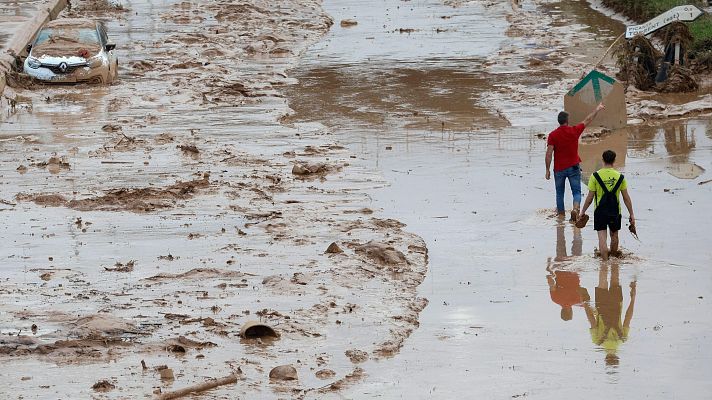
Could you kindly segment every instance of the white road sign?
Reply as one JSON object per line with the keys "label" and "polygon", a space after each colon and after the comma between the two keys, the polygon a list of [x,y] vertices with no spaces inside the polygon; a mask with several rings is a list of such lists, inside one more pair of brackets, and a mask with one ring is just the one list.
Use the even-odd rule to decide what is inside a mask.
{"label": "white road sign", "polygon": [[688,22],[693,21],[703,14],[703,11],[692,5],[687,5],[683,6],[677,6],[641,25],[627,26],[625,38],[629,39],[638,34],[647,35],[654,32],[675,21],[681,21]]}

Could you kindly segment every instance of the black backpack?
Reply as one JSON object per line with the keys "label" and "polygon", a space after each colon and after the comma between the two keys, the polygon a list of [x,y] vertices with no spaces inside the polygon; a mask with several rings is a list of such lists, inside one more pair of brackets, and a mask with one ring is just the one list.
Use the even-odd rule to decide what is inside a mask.
{"label": "black backpack", "polygon": [[624,176],[621,174],[612,190],[610,192],[598,173],[595,171],[593,175],[598,182],[604,192],[599,201],[597,201],[596,208],[593,215],[608,220],[613,218],[617,218],[620,213],[618,200],[616,193],[622,183]]}

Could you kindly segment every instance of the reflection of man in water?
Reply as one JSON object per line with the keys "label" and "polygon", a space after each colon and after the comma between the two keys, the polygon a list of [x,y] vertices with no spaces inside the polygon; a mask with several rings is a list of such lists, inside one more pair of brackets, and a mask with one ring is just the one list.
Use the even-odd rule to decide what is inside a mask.
{"label": "reflection of man in water", "polygon": [[630,301],[621,324],[621,318],[623,303],[622,289],[619,282],[619,266],[615,263],[611,265],[610,282],[608,282],[608,264],[602,264],[599,271],[599,282],[595,290],[595,311],[591,308],[589,304],[585,303],[584,308],[590,324],[590,332],[593,343],[603,348],[606,352],[606,364],[610,366],[618,365],[619,359],[616,353],[619,345],[627,340],[634,308],[636,293],[636,280],[630,282]]}
{"label": "reflection of man in water", "polygon": [[[547,277],[551,298],[553,302],[561,306],[561,318],[565,321],[571,320],[573,315],[573,306],[589,300],[588,291],[580,286],[580,281],[578,273],[572,271],[560,270],[552,270],[551,258],[548,258],[546,270],[550,273]],[[565,224],[558,224],[557,229],[556,263],[570,259],[567,255],[565,233]],[[582,241],[580,229],[574,228],[574,237],[572,245],[572,256],[580,256],[582,252]]]}

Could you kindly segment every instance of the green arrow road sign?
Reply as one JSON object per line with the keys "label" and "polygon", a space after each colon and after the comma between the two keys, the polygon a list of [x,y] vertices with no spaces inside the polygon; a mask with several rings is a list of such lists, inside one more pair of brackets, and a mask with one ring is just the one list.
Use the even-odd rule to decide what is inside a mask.
{"label": "green arrow road sign", "polygon": [[573,96],[580,91],[587,85],[591,83],[596,103],[602,102],[603,98],[603,94],[601,88],[601,80],[611,85],[615,84],[615,79],[612,78],[596,70],[594,70],[585,77],[575,86],[568,93],[569,96]]}

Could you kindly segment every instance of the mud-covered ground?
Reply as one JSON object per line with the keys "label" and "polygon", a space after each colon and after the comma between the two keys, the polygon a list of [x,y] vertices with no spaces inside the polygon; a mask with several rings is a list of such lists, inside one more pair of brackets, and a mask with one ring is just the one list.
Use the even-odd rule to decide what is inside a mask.
{"label": "mud-covered ground", "polygon": [[[211,391],[206,398],[232,398],[248,394],[266,397],[300,397],[345,387],[369,373],[358,367],[365,360],[393,357],[417,325],[417,317],[428,301],[417,297],[416,289],[426,275],[427,251],[422,240],[373,208],[365,190],[386,184],[375,171],[352,165],[355,157],[320,129],[288,128],[278,122],[288,109],[281,88],[293,82],[285,73],[305,48],[327,32],[332,23],[317,0],[283,2],[127,2],[118,7],[91,1],[74,1],[64,16],[88,16],[107,20],[111,36],[119,44],[120,81],[109,87],[14,87],[16,109],[4,120],[2,134],[2,242],[0,348],[2,398],[141,398],[236,373],[240,383]],[[279,339],[242,339],[239,329],[253,319],[269,324],[279,333]],[[296,368],[298,380],[280,381],[267,377],[273,367],[290,364]],[[160,379],[163,366],[172,370],[174,379]]]}
{"label": "mud-covered ground", "polygon": [[[98,1],[75,1],[67,15],[105,18],[119,47],[120,81],[110,87],[15,87],[16,110],[5,117],[0,135],[2,250],[0,305],[0,382],[8,398],[147,398],[209,379],[237,373],[239,383],[208,392],[199,398],[515,398],[626,397],[633,398],[702,397],[711,390],[706,376],[712,361],[707,344],[712,255],[704,243],[710,206],[712,155],[708,82],[699,93],[673,97],[628,92],[630,128],[587,139],[581,148],[584,174],[591,174],[603,149],[613,148],[630,183],[642,242],[623,235],[624,256],[605,266],[594,256],[595,232],[577,229],[552,215],[553,184],[543,179],[544,135],[550,131],[565,92],[598,58],[623,27],[582,1],[387,1],[381,2],[291,0],[287,2],[124,2],[120,8]],[[595,288],[611,282],[621,284],[622,313],[632,309],[625,342],[593,342],[587,315],[601,314]],[[563,321],[550,293],[550,279],[569,274],[591,297],[573,308],[573,320]],[[271,324],[280,338],[240,339],[239,330],[251,319]],[[296,367],[297,381],[269,380],[270,369],[287,363]],[[174,379],[160,379],[163,366],[173,371]]]}

